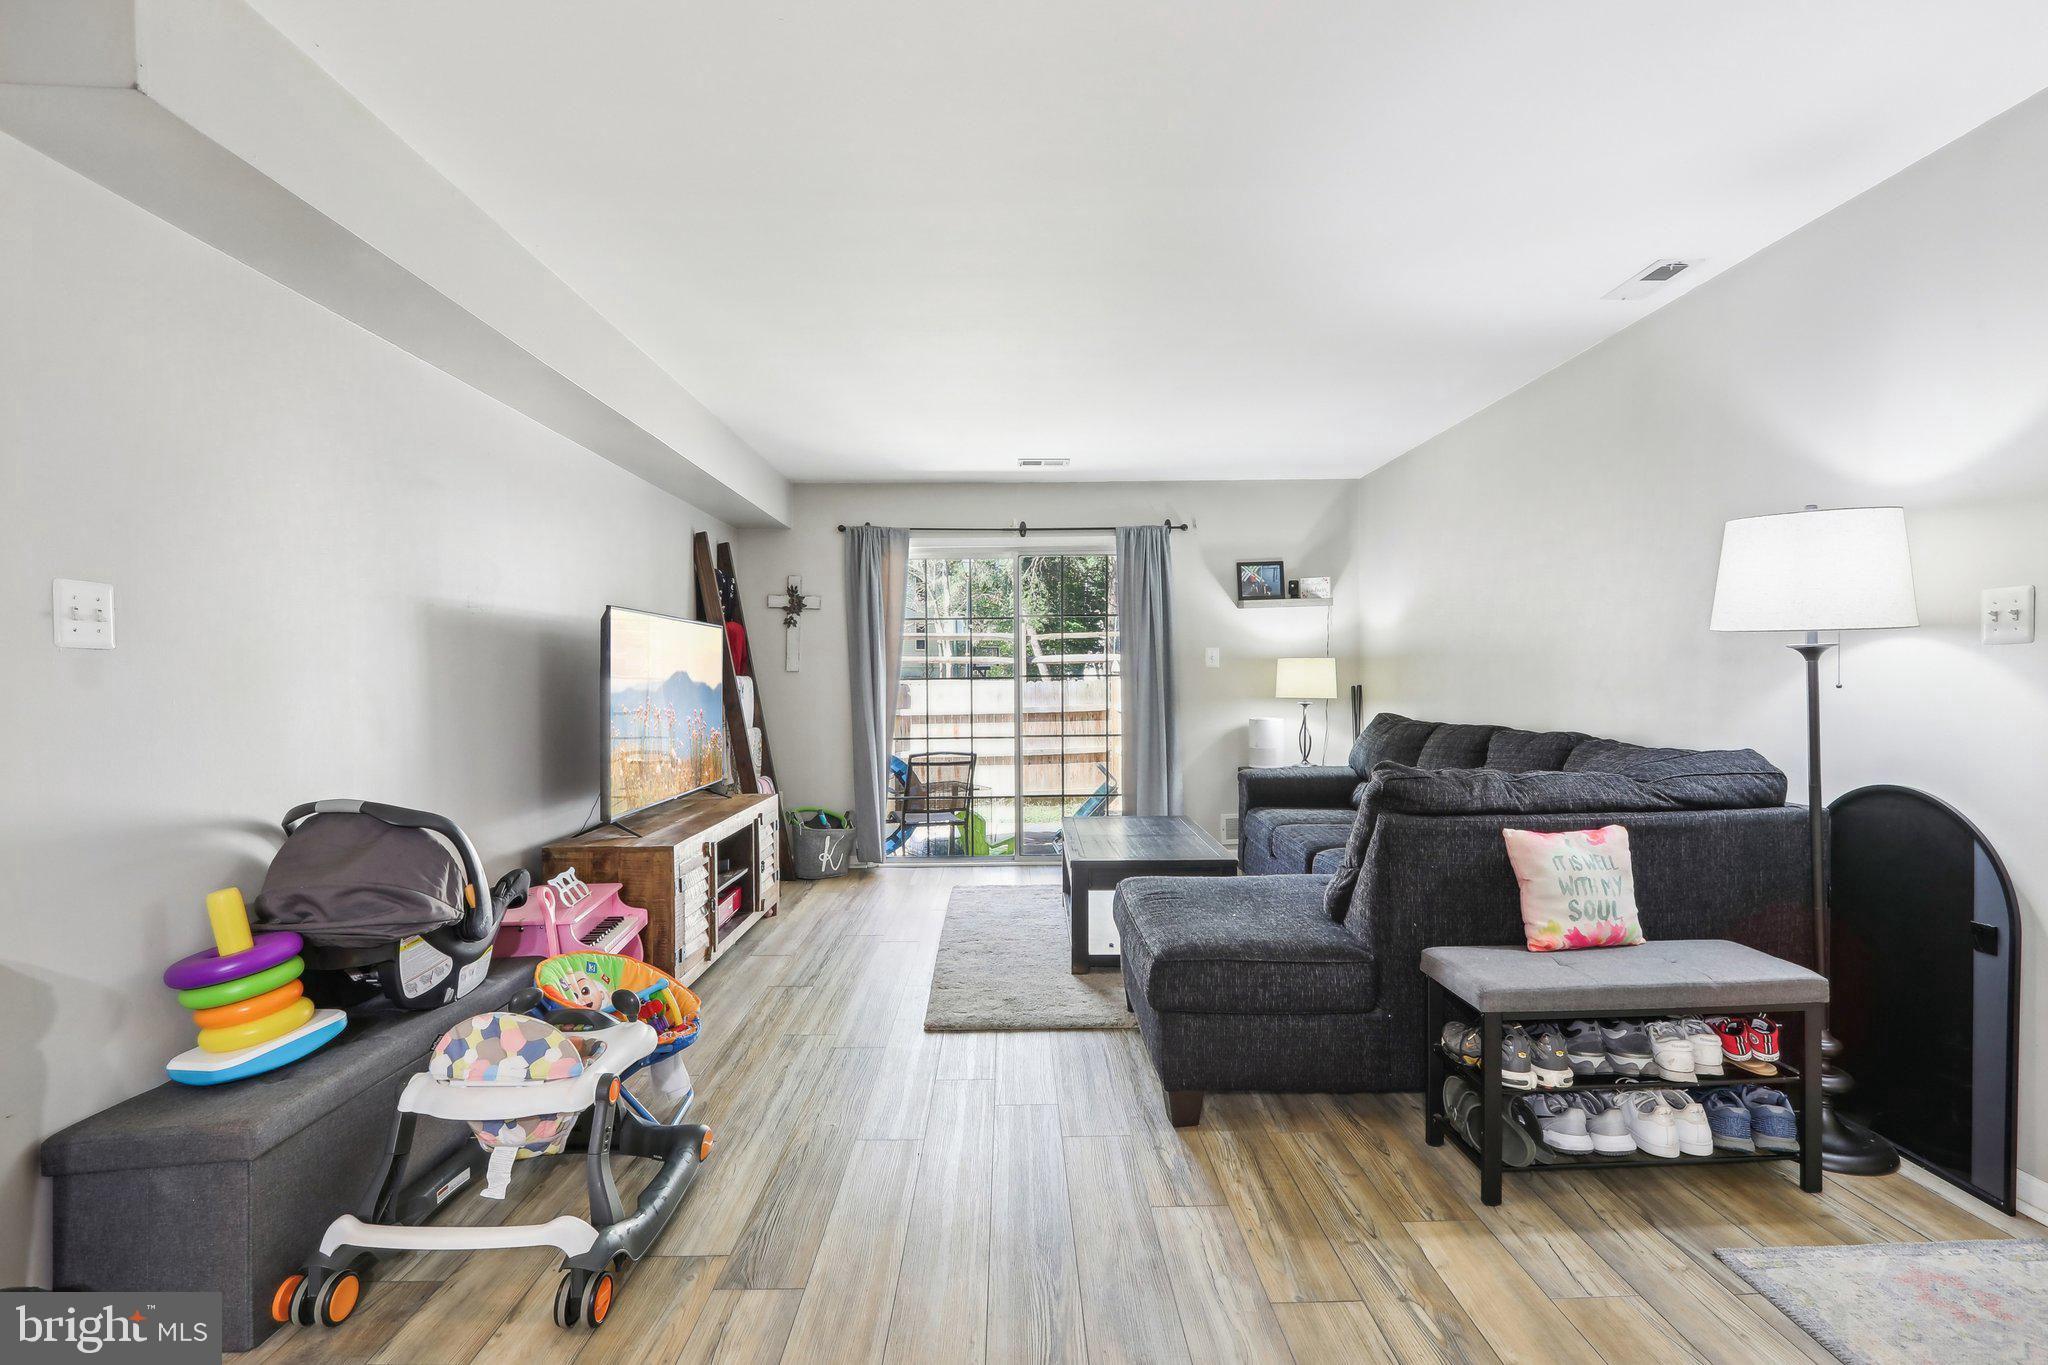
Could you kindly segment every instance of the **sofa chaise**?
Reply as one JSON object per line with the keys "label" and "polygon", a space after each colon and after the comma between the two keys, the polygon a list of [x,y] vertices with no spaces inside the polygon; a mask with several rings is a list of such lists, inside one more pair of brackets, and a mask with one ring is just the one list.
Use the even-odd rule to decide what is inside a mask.
{"label": "sofa chaise", "polygon": [[[1784,804],[1786,776],[1755,752],[1650,748],[1568,732],[1539,733],[1480,725],[1447,725],[1383,713],[1361,735],[1344,767],[1244,771],[1241,845],[1264,838],[1264,848],[1241,851],[1242,878],[1134,878],[1119,885],[1114,902],[1127,994],[1178,1125],[1197,1122],[1206,1091],[1358,1092],[1418,1089],[1423,1079],[1424,986],[1418,962],[1424,947],[1521,943],[1519,894],[1500,832],[1505,826],[1550,831],[1620,824],[1629,829],[1637,899],[1646,934],[1653,939],[1729,939],[1810,966],[1812,907],[1806,810]],[[1339,839],[1308,852],[1333,827]]]}

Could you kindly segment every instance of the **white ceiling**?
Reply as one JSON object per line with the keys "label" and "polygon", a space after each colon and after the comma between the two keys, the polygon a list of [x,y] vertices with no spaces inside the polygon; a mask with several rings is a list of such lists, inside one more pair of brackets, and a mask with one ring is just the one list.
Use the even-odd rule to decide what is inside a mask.
{"label": "white ceiling", "polygon": [[[1594,0],[1442,5],[1403,0],[1031,0],[1027,3],[614,0],[252,0],[259,10],[791,478],[1217,478],[1355,475],[1396,456],[1640,317],[1659,302],[1614,303],[1600,295],[1658,256],[1706,256],[1709,277],[2048,85],[2048,7],[2035,0],[1728,0],[1713,6]],[[1068,472],[1019,476],[1022,455],[1072,456]]]}

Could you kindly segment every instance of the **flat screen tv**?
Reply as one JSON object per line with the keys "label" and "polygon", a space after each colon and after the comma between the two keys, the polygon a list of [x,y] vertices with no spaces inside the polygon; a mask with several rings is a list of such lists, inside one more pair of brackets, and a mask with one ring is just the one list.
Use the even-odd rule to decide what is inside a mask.
{"label": "flat screen tv", "polygon": [[718,628],[709,624],[610,605],[603,616],[602,673],[604,768],[603,790],[604,820],[612,821],[714,784],[727,777],[723,696],[724,641]]}

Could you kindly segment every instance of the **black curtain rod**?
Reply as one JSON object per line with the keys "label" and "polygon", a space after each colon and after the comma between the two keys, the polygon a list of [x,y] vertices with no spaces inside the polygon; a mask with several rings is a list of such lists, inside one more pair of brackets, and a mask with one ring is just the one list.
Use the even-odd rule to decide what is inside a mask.
{"label": "black curtain rod", "polygon": [[[924,533],[991,534],[1007,534],[1014,533],[1020,537],[1036,533],[1113,532],[1119,528],[1115,526],[1051,526],[1031,527],[1021,522],[1014,526],[990,527],[945,527],[915,526],[901,529]],[[1186,531],[1191,527],[1188,523],[1175,523],[1168,519],[1163,523],[1169,530]],[[836,529],[842,533],[849,529],[848,524],[839,524]]]}

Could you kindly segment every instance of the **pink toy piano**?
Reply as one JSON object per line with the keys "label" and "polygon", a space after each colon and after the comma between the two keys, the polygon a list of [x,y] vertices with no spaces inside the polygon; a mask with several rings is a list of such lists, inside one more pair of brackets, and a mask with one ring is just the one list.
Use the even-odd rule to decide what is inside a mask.
{"label": "pink toy piano", "polygon": [[534,885],[524,903],[505,912],[495,943],[495,953],[501,956],[542,957],[581,951],[595,951],[644,960],[642,933],[649,919],[648,912],[620,900],[621,883],[589,884],[586,895],[569,905],[553,884]]}

